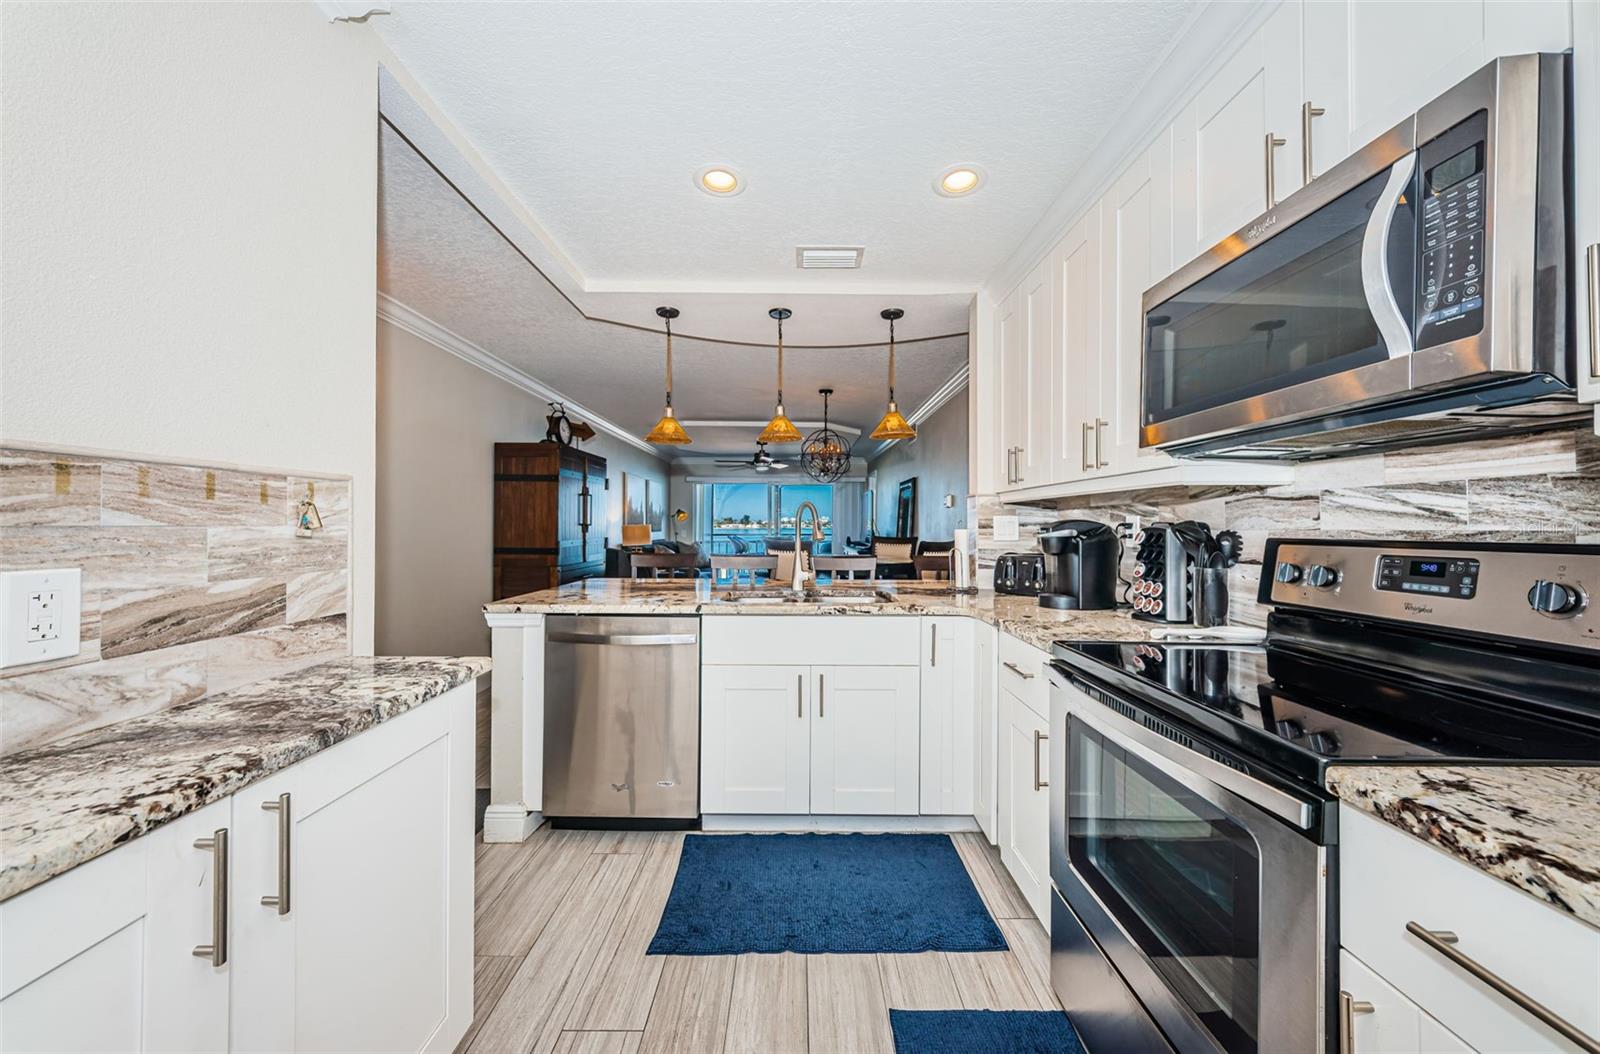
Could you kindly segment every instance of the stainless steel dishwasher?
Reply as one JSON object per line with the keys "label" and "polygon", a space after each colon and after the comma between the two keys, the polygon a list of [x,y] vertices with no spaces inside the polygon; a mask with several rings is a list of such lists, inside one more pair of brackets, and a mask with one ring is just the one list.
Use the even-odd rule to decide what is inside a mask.
{"label": "stainless steel dishwasher", "polygon": [[572,826],[685,827],[698,819],[699,708],[699,620],[697,616],[552,616],[546,617],[544,775],[544,812],[554,822]]}

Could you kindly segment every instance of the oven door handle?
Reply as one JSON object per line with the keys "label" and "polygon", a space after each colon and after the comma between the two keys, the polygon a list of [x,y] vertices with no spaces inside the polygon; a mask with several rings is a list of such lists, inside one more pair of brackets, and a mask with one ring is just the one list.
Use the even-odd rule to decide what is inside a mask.
{"label": "oven door handle", "polygon": [[1367,222],[1363,236],[1360,261],[1362,285],[1367,305],[1391,359],[1411,354],[1414,348],[1410,322],[1401,314],[1392,285],[1394,278],[1389,272],[1387,248],[1391,229],[1403,193],[1409,185],[1416,163],[1415,151],[1405,154],[1390,167],[1389,177]]}
{"label": "oven door handle", "polygon": [[1106,738],[1195,792],[1205,795],[1210,787],[1219,787],[1303,831],[1312,831],[1315,826],[1312,806],[1298,798],[1193,750],[1183,747],[1140,725],[1096,705],[1098,712],[1092,714],[1075,700],[1067,703],[1068,716],[1084,723]]}

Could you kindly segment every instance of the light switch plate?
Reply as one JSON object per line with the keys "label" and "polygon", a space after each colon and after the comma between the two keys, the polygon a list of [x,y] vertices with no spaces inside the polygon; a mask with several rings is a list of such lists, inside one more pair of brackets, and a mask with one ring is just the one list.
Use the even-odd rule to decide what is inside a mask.
{"label": "light switch plate", "polygon": [[992,538],[994,542],[1020,541],[1020,517],[1013,515],[994,515],[992,522]]}
{"label": "light switch plate", "polygon": [[81,571],[75,568],[0,572],[0,668],[8,668],[78,655],[80,648]]}

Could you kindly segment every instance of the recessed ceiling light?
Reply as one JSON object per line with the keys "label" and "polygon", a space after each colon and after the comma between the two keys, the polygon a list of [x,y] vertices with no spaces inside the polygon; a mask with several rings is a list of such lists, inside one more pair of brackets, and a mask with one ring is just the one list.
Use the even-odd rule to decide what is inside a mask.
{"label": "recessed ceiling light", "polygon": [[730,197],[742,192],[744,184],[731,169],[723,166],[711,166],[701,170],[697,175],[696,185],[709,194],[719,197]]}
{"label": "recessed ceiling light", "polygon": [[965,164],[951,167],[943,172],[934,182],[934,189],[943,196],[954,197],[964,196],[973,192],[980,186],[983,180],[983,172],[978,166]]}

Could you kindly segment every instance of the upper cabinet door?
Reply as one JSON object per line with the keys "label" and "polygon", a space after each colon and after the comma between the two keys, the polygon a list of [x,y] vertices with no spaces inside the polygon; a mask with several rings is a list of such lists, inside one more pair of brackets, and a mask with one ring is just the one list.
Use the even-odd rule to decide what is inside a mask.
{"label": "upper cabinet door", "polygon": [[1573,9],[1575,102],[1575,129],[1576,287],[1578,291],[1578,372],[1581,398],[1587,402],[1600,402],[1600,321],[1600,4],[1580,0]]}
{"label": "upper cabinet door", "polygon": [[1300,187],[1301,0],[1286,0],[1199,91],[1175,125],[1174,156],[1179,208],[1175,212],[1175,264],[1182,264],[1229,235]]}
{"label": "upper cabinet door", "polygon": [[1000,414],[999,427],[1001,464],[998,471],[999,490],[1014,488],[1018,483],[1017,453],[1026,441],[1026,408],[1029,398],[1027,373],[1018,304],[1022,291],[1018,289],[1013,291],[998,307],[995,325],[999,364],[997,374],[999,389],[997,404]]}
{"label": "upper cabinet door", "polygon": [[1052,293],[1047,260],[1032,271],[1021,287],[1018,304],[1018,318],[1025,374],[1021,412],[1024,423],[1016,463],[1016,484],[1023,487],[1037,486],[1049,483],[1051,430],[1056,409],[1051,398],[1051,351]]}
{"label": "upper cabinet door", "polygon": [[1100,413],[1100,375],[1102,367],[1099,326],[1101,307],[1100,259],[1101,211],[1096,204],[1067,233],[1048,257],[1055,295],[1052,337],[1054,413],[1051,423],[1051,482],[1071,481],[1091,475],[1097,470],[1094,428]]}
{"label": "upper cabinet door", "polygon": [[1130,166],[1101,203],[1104,286],[1097,301],[1103,305],[1099,346],[1099,416],[1094,422],[1094,460],[1100,470],[1116,473],[1158,467],[1171,460],[1167,455],[1153,451],[1141,456],[1139,446],[1141,387],[1145,329],[1142,304],[1144,292],[1172,271],[1172,155],[1170,131],[1162,133],[1153,145]]}

